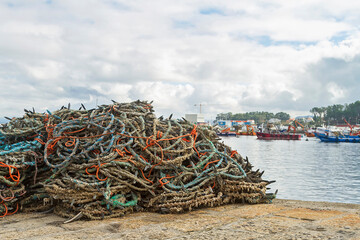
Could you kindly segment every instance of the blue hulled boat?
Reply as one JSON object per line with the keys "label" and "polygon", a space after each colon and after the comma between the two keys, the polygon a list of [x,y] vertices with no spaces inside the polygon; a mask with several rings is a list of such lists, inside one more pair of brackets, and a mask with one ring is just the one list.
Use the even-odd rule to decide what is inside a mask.
{"label": "blue hulled boat", "polygon": [[317,137],[323,142],[347,142],[356,143],[360,143],[360,136],[341,136],[343,135],[337,136],[328,136],[318,135]]}

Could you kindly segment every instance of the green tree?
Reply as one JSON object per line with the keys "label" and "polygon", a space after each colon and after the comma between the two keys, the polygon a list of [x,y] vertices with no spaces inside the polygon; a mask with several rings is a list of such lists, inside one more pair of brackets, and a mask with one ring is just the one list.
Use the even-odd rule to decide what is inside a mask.
{"label": "green tree", "polygon": [[283,121],[289,120],[290,119],[290,115],[287,113],[283,112],[279,112],[275,114],[275,118],[277,118]]}
{"label": "green tree", "polygon": [[[262,123],[267,121],[271,119],[271,118],[275,118],[276,114],[270,112],[266,112],[262,111],[263,112],[256,111],[256,112],[236,113],[235,114],[229,113],[218,113],[216,119],[218,120],[222,119],[235,120],[253,120],[257,123]],[[280,119],[282,120],[286,120],[290,118],[289,114],[283,112],[279,112],[277,116],[279,117],[276,117]]]}
{"label": "green tree", "polygon": [[360,120],[360,102],[359,100],[353,103],[343,105],[339,104],[335,104],[330,106],[324,107],[313,107],[309,112],[313,113],[316,124],[320,124],[324,122],[328,123],[329,124],[344,124],[344,118],[351,124],[358,124]]}

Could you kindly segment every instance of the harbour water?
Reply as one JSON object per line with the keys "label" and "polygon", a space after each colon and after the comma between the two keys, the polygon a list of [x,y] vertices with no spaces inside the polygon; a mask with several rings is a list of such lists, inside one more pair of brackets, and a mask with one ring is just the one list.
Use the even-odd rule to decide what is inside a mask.
{"label": "harbour water", "polygon": [[332,202],[355,203],[360,204],[360,144],[356,143],[324,143],[315,138],[308,138],[304,136],[300,141],[274,140],[259,140],[253,136],[241,136],[237,137],[222,137],[223,142],[231,147],[244,157],[248,156],[250,163],[257,169],[264,171],[263,179],[270,180],[277,180],[268,186],[272,189],[268,192],[273,192],[278,189],[277,198],[312,201],[327,201]]}

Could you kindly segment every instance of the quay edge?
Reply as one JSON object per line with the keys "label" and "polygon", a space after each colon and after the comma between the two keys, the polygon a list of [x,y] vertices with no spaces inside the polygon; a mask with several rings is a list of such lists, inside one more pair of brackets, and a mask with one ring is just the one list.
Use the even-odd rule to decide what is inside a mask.
{"label": "quay edge", "polygon": [[253,205],[233,204],[212,208],[204,208],[182,214],[163,214],[143,212],[130,214],[120,218],[116,218],[99,221],[78,221],[67,224],[62,223],[66,220],[54,214],[28,213],[20,213],[0,219],[0,239],[107,239],[355,239],[360,239],[360,204],[354,204],[323,202],[317,202],[275,199],[272,204],[257,204]]}

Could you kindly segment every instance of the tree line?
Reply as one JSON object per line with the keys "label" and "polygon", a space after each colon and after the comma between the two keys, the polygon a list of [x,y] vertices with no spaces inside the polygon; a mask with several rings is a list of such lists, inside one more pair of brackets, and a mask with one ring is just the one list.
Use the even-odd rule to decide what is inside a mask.
{"label": "tree line", "polygon": [[310,112],[314,115],[314,119],[315,123],[320,124],[334,125],[341,124],[346,124],[344,120],[345,119],[351,124],[358,124],[360,120],[360,101],[356,101],[356,102],[348,104],[343,105],[339,104],[335,104],[330,106],[324,107],[315,107],[310,110]]}
{"label": "tree line", "polygon": [[[314,124],[319,126],[323,124],[330,125],[346,124],[344,119],[348,122],[353,125],[360,123],[360,101],[356,101],[356,102],[348,104],[336,104],[325,107],[314,107],[309,111],[313,114]],[[268,121],[273,118],[281,119],[281,121],[285,121],[290,119],[290,114],[283,112],[279,112],[275,114],[270,112],[258,111],[254,111],[256,112],[236,113],[234,114],[230,112],[226,113],[220,113],[216,115],[216,120],[255,120],[256,123],[263,123]]]}
{"label": "tree line", "polygon": [[216,119],[217,120],[255,120],[256,123],[263,123],[273,118],[275,118],[279,119],[283,121],[290,119],[290,115],[287,113],[283,112],[279,112],[275,114],[270,112],[264,112],[254,111],[256,112],[236,113],[234,114],[230,112],[217,114]]}

